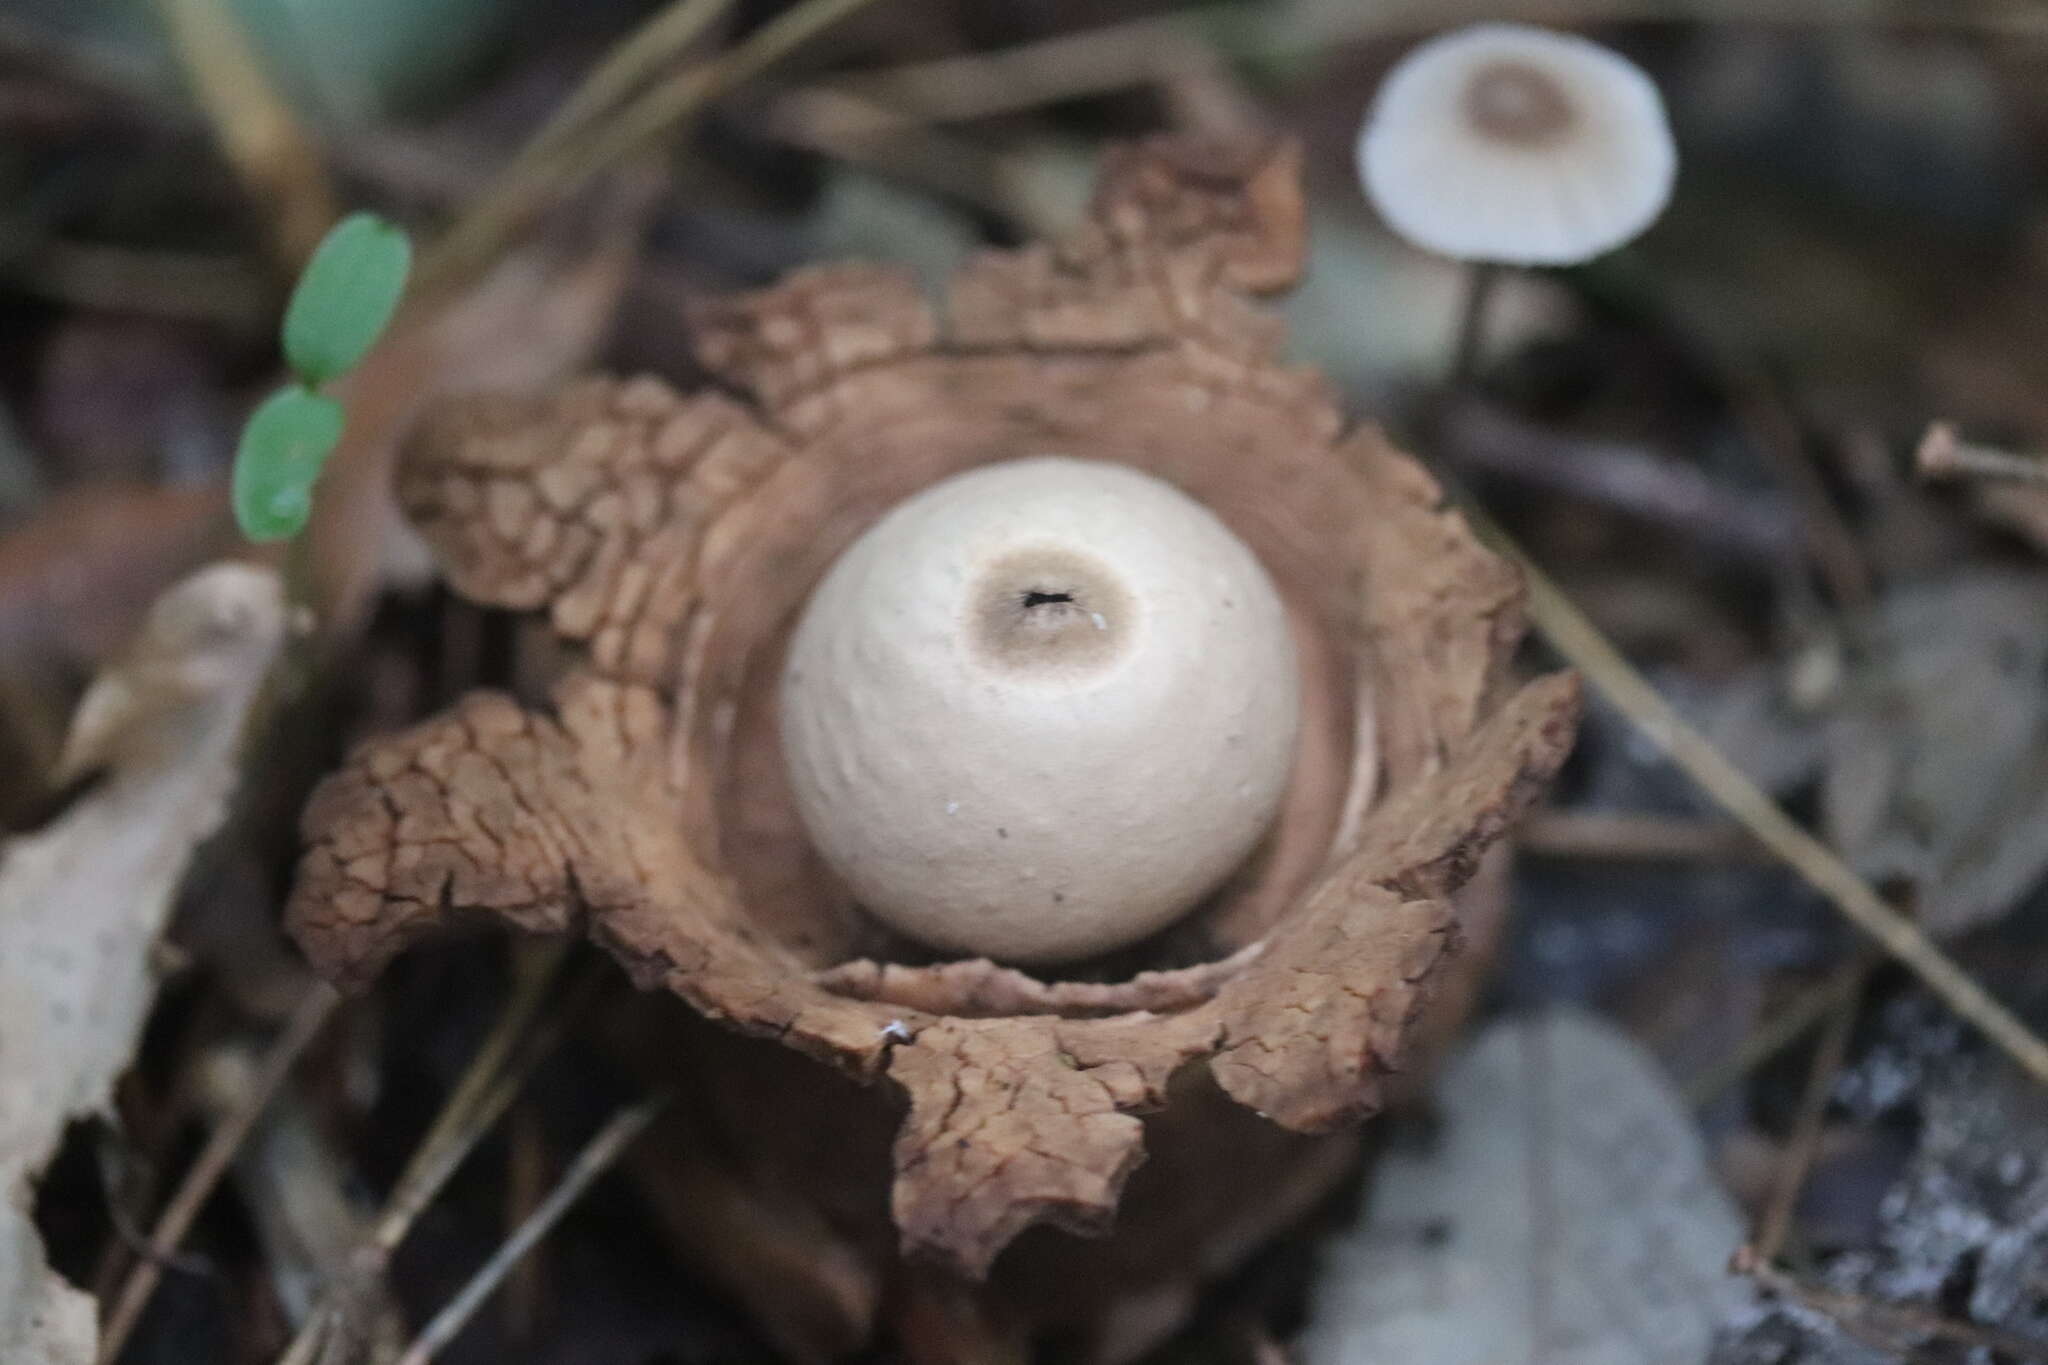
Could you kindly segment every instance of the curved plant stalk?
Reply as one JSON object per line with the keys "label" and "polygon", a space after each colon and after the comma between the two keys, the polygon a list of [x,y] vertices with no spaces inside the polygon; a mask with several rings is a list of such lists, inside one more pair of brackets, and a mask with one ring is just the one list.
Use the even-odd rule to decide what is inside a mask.
{"label": "curved plant stalk", "polygon": [[336,215],[336,200],[319,147],[270,78],[249,39],[224,0],[155,0],[155,6],[170,36],[174,50],[228,160],[258,208],[270,216],[272,257],[282,266],[293,271],[307,259]]}
{"label": "curved plant stalk", "polygon": [[873,0],[803,0],[721,54],[652,87],[580,136],[557,135],[559,146],[548,154],[518,158],[448,231],[429,254],[420,272],[422,294],[457,287],[485,266],[548,205],[647,146],[714,99],[750,79],[818,33],[866,5]]}
{"label": "curved plant stalk", "polygon": [[1829,847],[1809,833],[1684,719],[1514,541],[1468,503],[1468,512],[1498,547],[1521,565],[1527,585],[1529,615],[1548,641],[1704,791],[1861,930],[1902,963],[1953,1010],[1979,1030],[2036,1079],[2048,1085],[2048,1045],[1910,920],[1889,905]]}

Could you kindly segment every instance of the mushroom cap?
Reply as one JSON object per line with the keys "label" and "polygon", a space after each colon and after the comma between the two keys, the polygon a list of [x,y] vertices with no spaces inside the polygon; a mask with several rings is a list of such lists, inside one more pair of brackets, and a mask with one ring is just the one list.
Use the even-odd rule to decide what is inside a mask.
{"label": "mushroom cap", "polygon": [[1669,199],[1677,154],[1657,88],[1629,59],[1584,38],[1516,24],[1488,22],[1428,40],[1406,56],[1385,78],[1358,140],[1358,168],[1367,194],[1394,231],[1418,247],[1455,258],[1522,265],[1568,265],[1584,261],[1629,241],[1653,222]]}
{"label": "mushroom cap", "polygon": [[835,562],[808,602],[793,637],[782,683],[782,741],[798,810],[820,853],[874,915],[906,935],[938,948],[1020,962],[1074,959],[1128,944],[1166,925],[1243,861],[1273,820],[1290,775],[1299,720],[1300,683],[1285,607],[1257,557],[1206,508],[1163,481],[1122,465],[1047,456],[984,466],[931,485],[889,511]]}

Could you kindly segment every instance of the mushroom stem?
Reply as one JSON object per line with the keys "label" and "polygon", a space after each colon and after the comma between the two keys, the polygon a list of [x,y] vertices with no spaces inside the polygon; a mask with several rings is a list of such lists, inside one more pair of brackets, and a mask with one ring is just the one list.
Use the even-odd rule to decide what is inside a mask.
{"label": "mushroom stem", "polygon": [[1469,261],[1466,268],[1466,286],[1448,386],[1454,393],[1469,387],[1475,376],[1484,342],[1485,322],[1501,271],[1499,265],[1490,261]]}

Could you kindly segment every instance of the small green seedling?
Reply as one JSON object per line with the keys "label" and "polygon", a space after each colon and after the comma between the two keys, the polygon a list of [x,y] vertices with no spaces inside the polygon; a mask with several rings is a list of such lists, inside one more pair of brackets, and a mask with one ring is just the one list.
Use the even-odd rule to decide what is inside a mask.
{"label": "small green seedling", "polygon": [[275,392],[255,409],[244,428],[233,467],[232,498],[238,526],[251,541],[264,542],[289,538],[303,528],[310,511],[311,491],[325,460],[339,442],[344,422],[343,408],[335,400],[292,383]]}
{"label": "small green seedling", "polygon": [[316,387],[341,376],[360,362],[387,326],[400,300],[411,265],[411,245],[403,230],[373,215],[359,212],[340,221],[317,246],[293,293],[282,324],[282,346],[287,363],[306,386]]}
{"label": "small green seedling", "polygon": [[342,406],[316,391],[356,367],[386,329],[401,299],[411,264],[411,244],[403,230],[371,214],[358,213],[341,220],[321,241],[294,289],[282,325],[282,349],[295,378],[256,407],[244,428],[233,467],[232,502],[238,525],[248,539],[259,542],[287,539],[303,528],[309,515],[313,485],[343,432]]}

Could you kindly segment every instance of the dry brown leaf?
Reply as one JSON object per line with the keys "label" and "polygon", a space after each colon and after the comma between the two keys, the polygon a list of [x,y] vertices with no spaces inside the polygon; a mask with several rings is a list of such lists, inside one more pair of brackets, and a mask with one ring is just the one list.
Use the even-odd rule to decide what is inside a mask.
{"label": "dry brown leaf", "polygon": [[0,1360],[43,1362],[91,1361],[97,1348],[93,1304],[50,1272],[27,1212],[31,1183],[54,1153],[69,1121],[106,1110],[113,1082],[128,1065],[155,989],[149,960],[195,847],[220,825],[236,776],[236,755],[251,708],[285,635],[285,609],[276,575],[248,565],[222,564],[200,571],[157,599],[133,644],[90,688],[67,742],[67,763],[79,773],[105,768],[104,780],[50,828],[0,847],[0,1215]]}

